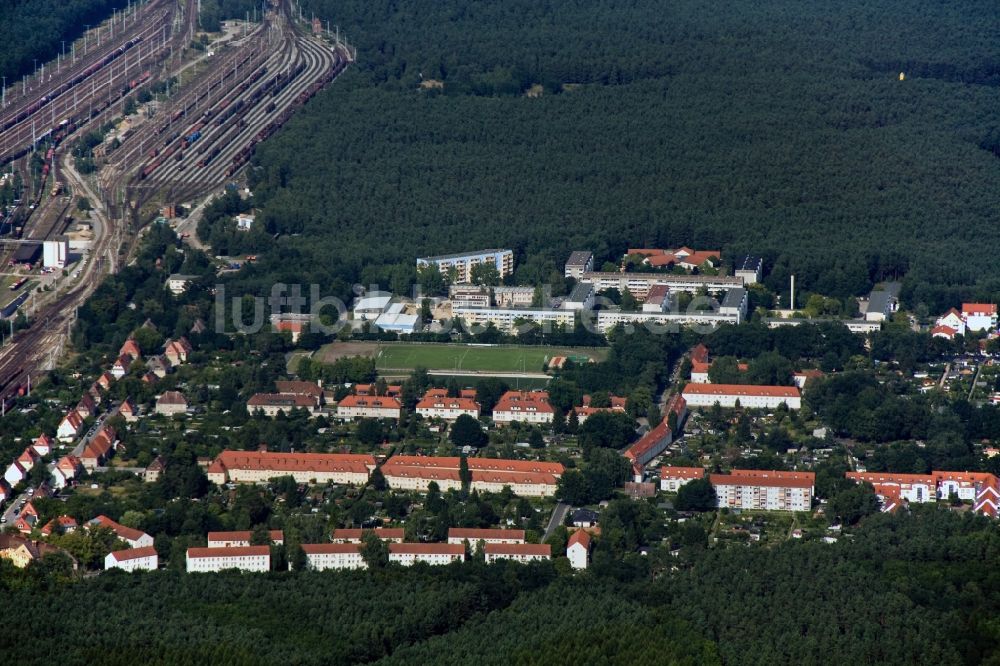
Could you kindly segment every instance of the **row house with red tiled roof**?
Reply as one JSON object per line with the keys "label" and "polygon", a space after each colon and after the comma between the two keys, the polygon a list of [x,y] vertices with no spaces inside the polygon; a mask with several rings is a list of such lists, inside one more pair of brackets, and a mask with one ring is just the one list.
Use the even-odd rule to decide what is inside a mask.
{"label": "row house with red tiled roof", "polygon": [[91,471],[103,465],[113,454],[118,442],[116,430],[110,426],[104,425],[85,446],[79,458],[84,468]]}
{"label": "row house with red tiled roof", "polygon": [[897,508],[904,501],[910,503],[926,503],[949,499],[953,495],[964,501],[973,502],[974,512],[992,516],[996,516],[997,496],[1000,483],[995,475],[985,472],[935,471],[928,474],[914,474],[883,472],[847,472],[846,477],[859,483],[870,483],[881,500],[884,510],[888,507]]}
{"label": "row house with red tiled roof", "polygon": [[765,386],[734,384],[706,384],[688,383],[682,393],[689,407],[711,407],[717,403],[722,407],[734,407],[738,405],[745,408],[758,409],[774,409],[783,404],[792,410],[801,408],[801,393],[796,386]]}
{"label": "row house with red tiled roof", "polygon": [[647,432],[637,441],[628,447],[623,455],[629,460],[633,467],[633,474],[635,481],[642,482],[644,475],[644,468],[649,462],[662,453],[673,440],[676,430],[680,428],[687,414],[687,403],[682,395],[674,395],[668,400],[663,420],[656,426]]}
{"label": "row house with red tiled roof", "polygon": [[270,572],[270,546],[262,546],[252,546],[220,548],[197,547],[188,549],[186,555],[186,569],[187,573],[212,572],[218,572],[233,569],[249,572]]}
{"label": "row house with red tiled roof", "polygon": [[[471,488],[483,492],[499,492],[508,487],[516,494],[523,496],[554,496],[559,477],[564,473],[564,467],[559,463],[480,458],[468,458],[467,462],[471,479]],[[392,456],[381,468],[383,475],[391,488],[426,492],[431,482],[436,483],[442,491],[461,488],[460,457],[403,456]]]}
{"label": "row house with red tiled roof", "polygon": [[463,562],[465,558],[465,547],[461,545],[434,543],[389,543],[389,561],[403,566],[411,566],[417,563],[422,562],[431,565],[443,565],[455,562]]}
{"label": "row house with red tiled roof", "polygon": [[[374,396],[378,395],[376,384],[355,384],[353,387],[353,394],[360,396]],[[389,397],[393,397],[397,398],[401,396],[402,390],[402,385],[386,385],[385,389],[382,395]]]}
{"label": "row house with red tiled roof", "polygon": [[264,483],[274,477],[290,475],[299,483],[335,483],[353,485],[365,485],[376,466],[374,457],[367,454],[286,453],[261,451],[254,452],[227,450],[220,453],[208,467],[207,474],[209,481],[220,485],[227,482],[246,483]]}
{"label": "row house with red tiled roof", "polygon": [[475,553],[480,542],[487,544],[525,544],[525,531],[518,529],[502,529],[492,528],[488,529],[476,528],[453,528],[449,528],[447,541],[449,544],[468,545],[470,552]]}

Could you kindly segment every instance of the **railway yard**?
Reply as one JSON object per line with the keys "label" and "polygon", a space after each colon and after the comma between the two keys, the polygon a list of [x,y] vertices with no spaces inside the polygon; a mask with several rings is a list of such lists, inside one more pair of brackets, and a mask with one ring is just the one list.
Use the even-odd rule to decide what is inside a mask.
{"label": "railway yard", "polygon": [[[257,145],[275,133],[307,101],[336,78],[354,60],[350,47],[315,30],[309,35],[296,20],[290,0],[272,0],[260,23],[244,23],[230,34],[199,48],[187,48],[197,38],[197,0],[151,0],[134,4],[73,44],[70,53],[4,90],[5,105],[0,110],[0,172],[16,198],[6,206],[0,200],[0,326],[5,333],[0,354],[0,404],[27,390],[31,375],[52,367],[54,350],[61,349],[73,323],[75,309],[90,295],[104,273],[116,270],[129,253],[134,235],[166,206],[192,206],[239,178]],[[52,274],[36,260],[43,242],[63,235],[78,212],[83,211],[90,246],[68,257],[75,269]],[[74,167],[74,146],[96,131],[102,142],[87,173]],[[31,305],[30,325],[8,341],[9,322]],[[36,278],[48,284],[42,292]],[[113,140],[102,141],[115,128]]]}

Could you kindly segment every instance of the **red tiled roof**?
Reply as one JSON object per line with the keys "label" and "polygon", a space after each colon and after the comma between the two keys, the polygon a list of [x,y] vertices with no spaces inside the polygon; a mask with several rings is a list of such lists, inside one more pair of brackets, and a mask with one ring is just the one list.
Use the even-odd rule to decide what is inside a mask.
{"label": "red tiled roof", "polygon": [[312,407],[316,406],[316,400],[305,394],[269,394],[259,393],[252,396],[247,403],[248,407],[262,407],[266,406],[281,407]]}
{"label": "red tiled roof", "polygon": [[[226,469],[245,470],[304,471],[340,471],[365,472],[375,467],[375,458],[369,454],[283,453],[279,452],[226,450],[220,453],[210,467],[209,471],[220,472]],[[217,464],[222,466],[221,470]]]}
{"label": "red tiled roof", "polygon": [[[551,462],[485,458],[467,458],[467,463],[470,471],[497,471],[535,473],[546,473],[556,475],[561,475],[565,469],[561,463]],[[449,457],[397,455],[389,458],[383,465],[383,469],[402,466],[409,467],[447,469],[459,470],[461,458],[456,456]]]}
{"label": "red tiled roof", "polygon": [[938,325],[932,328],[930,332],[932,336],[935,335],[940,334],[944,335],[948,337],[953,337],[958,333],[955,329],[949,326],[943,325]]}
{"label": "red tiled roof", "polygon": [[730,474],[737,476],[755,478],[788,479],[794,479],[815,482],[815,473],[810,471],[794,471],[768,470],[732,469]]}
{"label": "red tiled roof", "polygon": [[139,530],[122,525],[102,514],[89,521],[88,525],[92,527],[97,526],[111,529],[120,537],[129,541],[135,541],[147,535]]}
{"label": "red tiled roof", "polygon": [[405,532],[404,528],[376,528],[372,529],[352,528],[340,528],[333,531],[332,537],[334,540],[347,539],[362,539],[365,533],[370,532],[381,539],[401,539],[405,538]]}
{"label": "red tiled roof", "polygon": [[554,413],[554,409],[549,403],[549,394],[544,391],[507,391],[500,399],[494,407],[494,412],[526,412],[530,411],[536,413]]}
{"label": "red tiled roof", "polygon": [[321,397],[323,392],[321,387],[316,383],[307,381],[285,380],[280,380],[275,382],[276,389],[279,394],[290,394],[307,395],[317,398]]}
{"label": "red tiled roof", "polygon": [[148,557],[157,556],[157,550],[152,546],[144,547],[114,551],[110,553],[115,560],[119,562]]}
{"label": "red tiled roof", "polygon": [[182,405],[186,406],[188,404],[186,399],[183,394],[177,391],[167,391],[160,396],[157,401],[157,405]]}
{"label": "red tiled roof", "polygon": [[426,554],[451,555],[464,555],[465,551],[465,547],[460,544],[434,543],[389,543],[389,550],[390,554],[413,554],[417,555]]}
{"label": "red tiled roof", "polygon": [[358,543],[324,543],[322,544],[301,544],[303,551],[308,555],[331,554],[345,554],[360,553],[363,544]]}
{"label": "red tiled roof", "polygon": [[704,468],[698,467],[663,466],[661,469],[661,479],[699,479],[704,478],[706,472]]}
{"label": "red tiled roof", "polygon": [[578,543],[582,545],[584,548],[589,549],[591,542],[591,537],[589,533],[582,529],[578,529],[571,534],[567,543],[567,549],[573,545]]}
{"label": "red tiled roof", "polygon": [[846,477],[853,480],[869,482],[873,484],[884,484],[888,483],[903,484],[909,484],[918,483],[930,485],[934,485],[936,481],[933,475],[900,473],[872,472],[847,472]]}
{"label": "red tiled roof", "polygon": [[480,407],[479,403],[470,398],[458,397],[443,397],[433,396],[429,397],[426,395],[416,404],[416,409],[443,409],[469,411],[478,411]]}
{"label": "red tiled roof", "polygon": [[[246,531],[224,531],[208,532],[207,537],[208,541],[248,541],[251,539],[253,532],[248,530]],[[283,530],[270,530],[268,533],[271,541],[283,541]]]}
{"label": "red tiled roof", "polygon": [[800,393],[797,387],[791,386],[770,386],[718,384],[708,384],[688,383],[684,390],[684,394],[719,396],[723,395],[748,396],[760,396],[794,398],[800,397]]}
{"label": "red tiled roof", "polygon": [[811,488],[815,484],[811,481],[798,478],[782,478],[758,476],[743,476],[732,474],[712,474],[708,476],[713,486],[718,485],[743,486],[776,487]]}
{"label": "red tiled roof", "polygon": [[371,396],[347,395],[338,403],[338,407],[378,408],[391,409],[401,409],[401,404],[397,398],[388,396]]}
{"label": "red tiled roof", "polygon": [[270,546],[261,546],[218,547],[209,548],[207,547],[195,547],[187,549],[187,557],[192,558],[230,557],[270,555]]}
{"label": "red tiled roof", "polygon": [[997,315],[997,304],[968,303],[962,303],[962,313],[968,315]]}
{"label": "red tiled roof", "polygon": [[486,543],[484,546],[484,553],[498,555],[518,555],[551,556],[551,546],[548,544],[537,544],[529,543],[519,544],[497,543]]}
{"label": "red tiled roof", "polygon": [[524,540],[525,536],[525,531],[516,529],[491,529],[469,528],[450,528],[448,532],[448,539],[456,538],[477,541],[483,539],[511,539]]}

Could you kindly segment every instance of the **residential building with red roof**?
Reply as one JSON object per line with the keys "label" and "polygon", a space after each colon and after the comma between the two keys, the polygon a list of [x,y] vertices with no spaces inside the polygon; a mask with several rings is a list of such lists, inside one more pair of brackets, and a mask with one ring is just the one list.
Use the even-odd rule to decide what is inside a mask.
{"label": "residential building with red roof", "polygon": [[694,383],[709,383],[708,372],[711,364],[710,362],[708,349],[704,344],[700,343],[690,350],[689,355],[691,366],[691,374],[690,381]]}
{"label": "residential building with red roof", "polygon": [[81,462],[78,457],[71,455],[67,455],[60,458],[52,472],[51,478],[53,487],[61,489],[65,487],[83,471],[83,467]]}
{"label": "residential building with red roof", "polygon": [[387,396],[347,395],[336,405],[337,416],[342,419],[365,418],[387,418],[396,419],[400,418],[402,406],[398,398]]}
{"label": "residential building with red roof", "polygon": [[83,425],[83,420],[75,409],[68,412],[63,418],[58,426],[56,435],[58,440],[62,442],[69,442],[76,438],[82,429]]}
{"label": "residential building with red roof", "polygon": [[571,567],[578,570],[588,569],[589,555],[592,541],[590,535],[585,529],[578,529],[570,535],[567,544],[566,555],[570,562]]}
{"label": "residential building with red roof", "polygon": [[110,552],[105,558],[105,570],[118,568],[128,572],[143,570],[153,571],[158,568],[159,561],[156,549],[150,545],[145,547],[128,549]]}
{"label": "residential building with red roof", "polygon": [[811,503],[816,475],[812,472],[783,472],[771,470],[734,470],[729,474],[710,474],[709,479],[715,489],[719,508],[768,510],[775,511],[807,511],[811,509]]}
{"label": "residential building with red roof", "polygon": [[279,380],[275,382],[276,393],[286,395],[300,395],[307,396],[314,399],[318,406],[323,398],[323,389],[321,383],[317,382],[290,380]]}
{"label": "residential building with red roof", "polygon": [[114,381],[114,378],[109,372],[105,371],[98,378],[96,382],[101,388],[105,390],[109,390]]}
{"label": "residential building with red roof", "polygon": [[700,467],[663,466],[660,471],[660,489],[667,492],[677,492],[682,486],[691,481],[704,478],[706,473],[705,469]]}
{"label": "residential building with red roof", "polygon": [[676,249],[661,249],[629,248],[626,256],[636,256],[643,257],[642,263],[652,267],[666,268],[677,266],[690,270],[694,270],[708,264],[714,267],[722,257],[720,250],[694,250],[684,246]]}
{"label": "residential building with red roof", "polygon": [[207,474],[209,481],[220,485],[227,482],[244,483],[266,483],[269,479],[280,476],[290,475],[299,483],[333,483],[364,486],[376,465],[374,457],[367,454],[288,453],[260,451],[255,452],[227,450],[220,453],[208,467]]}
{"label": "residential building with red roof", "polygon": [[139,419],[140,413],[138,408],[132,400],[131,398],[126,398],[122,403],[119,409],[119,412],[127,422],[134,422]]}
{"label": "residential building with red roof", "polygon": [[0,502],[5,502],[11,498],[12,494],[12,489],[8,482],[4,479],[0,477]]}
{"label": "residential building with red roof", "polygon": [[953,340],[959,332],[954,328],[947,325],[939,324],[932,328],[930,332],[932,337],[942,338],[949,340]]}
{"label": "residential building with red roof", "polygon": [[536,424],[552,422],[554,417],[554,408],[550,405],[548,391],[522,391],[510,390],[505,393],[495,405],[492,416],[495,424],[500,425],[505,425],[516,421]]}
{"label": "residential building with red roof", "polygon": [[4,475],[4,480],[12,487],[16,486],[27,477],[27,471],[19,461],[15,459],[7,468]]}
{"label": "residential building with red roof", "polygon": [[334,570],[345,569],[364,569],[368,567],[361,553],[362,545],[357,542],[343,543],[302,544],[302,549],[305,554],[308,569],[319,571],[330,569]]}
{"label": "residential building with red roof", "polygon": [[318,404],[318,400],[307,395],[296,394],[266,393],[259,393],[252,396],[247,403],[247,411],[252,414],[259,411],[268,417],[274,418],[279,412],[283,412],[287,415],[298,409],[306,410],[311,415],[315,417],[321,414]]}
{"label": "residential building with red roof", "polygon": [[610,404],[606,407],[595,407],[591,406],[592,397],[584,394],[582,406],[574,407],[574,412],[576,413],[579,424],[583,424],[588,417],[596,413],[605,411],[612,412],[624,413],[627,401],[627,399],[623,397],[613,395],[609,396]]}
{"label": "residential building with red roof", "polygon": [[[471,479],[471,488],[483,492],[501,492],[505,486],[517,495],[541,497],[554,495],[559,478],[565,470],[560,463],[481,458],[467,458]],[[381,468],[384,477],[391,488],[425,492],[432,481],[437,483],[442,492],[461,488],[460,469],[460,457],[407,456],[400,455],[389,458]]]}
{"label": "residential building with red roof", "polygon": [[[648,463],[663,452],[673,440],[675,433],[675,429],[680,429],[687,414],[687,404],[685,398],[680,395],[674,395],[668,400],[666,413],[662,421],[656,426],[643,435],[640,439],[628,447],[623,455],[632,463],[635,481],[639,482],[643,481],[643,470]],[[671,423],[675,424],[675,428],[671,428]]]}
{"label": "residential building with red roof", "polygon": [[188,548],[186,555],[186,571],[189,573],[216,572],[233,569],[249,572],[270,572],[270,546],[263,546],[254,546],[219,548]]}
{"label": "residential building with red roof", "polygon": [[973,503],[973,511],[995,517],[1000,482],[994,474],[986,472],[965,472],[936,470],[928,474],[914,474],[883,472],[847,472],[846,477],[860,483],[864,482],[872,484],[884,507],[896,502],[925,503],[946,500],[954,495],[961,500]]}
{"label": "residential building with red roof", "polygon": [[427,391],[416,406],[416,413],[426,418],[438,418],[448,421],[453,421],[464,414],[476,419],[480,416],[480,404],[472,397],[467,396],[449,397],[445,389],[432,388]]}
{"label": "residential building with red roof", "polygon": [[773,409],[784,404],[790,409],[801,409],[801,394],[796,386],[764,386],[733,384],[704,384],[688,383],[685,388],[683,394],[688,407],[710,407],[717,403],[722,407],[735,407],[738,402],[741,407],[756,409]]}
{"label": "residential building with red roof", "polygon": [[124,354],[118,357],[113,364],[110,371],[112,376],[119,380],[127,374],[134,360],[131,356]]}
{"label": "residential building with red roof", "polygon": [[479,543],[490,544],[525,544],[525,531],[518,529],[501,529],[459,528],[449,528],[447,543],[461,545],[468,544],[469,551],[473,553],[477,552]]}
{"label": "residential building with red roof", "polygon": [[526,563],[551,559],[551,546],[547,544],[509,543],[486,543],[483,548],[486,563],[490,564],[501,560],[509,560]]}
{"label": "residential building with red roof", "polygon": [[84,393],[82,396],[75,409],[82,419],[85,419],[90,417],[96,415],[96,403],[93,397],[88,393]]}
{"label": "residential building with red roof", "polygon": [[389,561],[403,566],[411,566],[419,562],[423,562],[430,565],[445,565],[454,562],[463,562],[465,558],[465,547],[461,545],[434,543],[389,543]]}
{"label": "residential building with red roof", "polygon": [[966,319],[963,313],[952,307],[943,315],[936,320],[936,328],[946,328],[954,331],[953,336],[959,334],[964,336],[966,333]]}
{"label": "residential building with red roof", "polygon": [[30,471],[39,460],[41,456],[39,456],[32,446],[28,445],[16,459],[26,471]]}
{"label": "residential building with red roof", "polygon": [[966,327],[972,331],[991,331],[997,329],[998,317],[997,304],[971,303],[962,303],[962,314]]}
{"label": "residential building with red roof", "polygon": [[41,534],[46,537],[54,534],[67,534],[75,531],[78,527],[77,521],[71,516],[65,515],[61,515],[49,521],[41,530]]}
{"label": "residential building with red roof", "polygon": [[51,437],[44,433],[34,440],[32,446],[39,456],[47,456],[52,450],[54,443]]}
{"label": "residential building with red roof", "polygon": [[157,398],[155,409],[156,413],[165,416],[172,416],[186,413],[188,408],[188,403],[184,395],[177,391],[166,391]]}
{"label": "residential building with red roof", "polygon": [[79,459],[85,469],[92,471],[101,466],[110,458],[114,451],[117,440],[117,434],[113,428],[109,426],[103,426],[90,440],[84,447],[83,451]]}
{"label": "residential building with red roof", "polygon": [[129,337],[122,346],[119,352],[119,356],[128,356],[135,360],[140,359],[142,355],[139,346],[133,337]]}
{"label": "residential building with red roof", "polygon": [[153,546],[153,537],[146,533],[140,530],[124,526],[117,522],[102,514],[94,518],[87,522],[87,527],[91,529],[98,528],[106,528],[111,530],[116,534],[118,538],[127,543],[133,548],[139,548],[149,546]]}
{"label": "residential building with red roof", "polygon": [[358,544],[362,543],[366,534],[371,533],[384,542],[403,543],[405,539],[405,530],[402,528],[384,528],[378,527],[373,529],[351,528],[339,528],[335,530],[332,535],[332,541],[335,543],[354,543]]}
{"label": "residential building with red roof", "polygon": [[[363,396],[375,396],[377,393],[375,384],[355,384],[353,387],[353,391],[354,395]],[[402,385],[386,385],[384,395],[390,397],[400,397],[402,390]]]}
{"label": "residential building with red roof", "polygon": [[[207,536],[207,544],[209,548],[217,548],[250,546],[253,533],[249,530],[244,531],[221,531],[209,532]],[[269,530],[268,535],[271,543],[277,545],[284,545],[283,530]]]}
{"label": "residential building with red roof", "polygon": [[187,339],[183,336],[176,340],[168,340],[164,346],[164,355],[169,362],[174,366],[180,365],[186,363],[190,355],[193,351],[193,348]]}

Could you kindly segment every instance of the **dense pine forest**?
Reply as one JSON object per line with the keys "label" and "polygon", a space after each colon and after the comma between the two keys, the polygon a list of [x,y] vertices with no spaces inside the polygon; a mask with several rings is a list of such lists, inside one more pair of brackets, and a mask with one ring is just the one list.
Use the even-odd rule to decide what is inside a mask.
{"label": "dense pine forest", "polygon": [[611,527],[595,554],[592,570],[583,576],[566,576],[558,563],[531,566],[473,563],[437,568],[391,569],[361,572],[188,575],[173,571],[130,575],[113,573],[78,583],[60,582],[56,566],[27,580],[0,561],[0,586],[6,604],[48,631],[47,640],[27,641],[16,631],[0,636],[0,650],[14,663],[42,663],[58,652],[62,663],[280,664],[378,663],[395,664],[713,664],[829,663],[835,654],[837,663],[952,664],[996,663],[1000,588],[995,564],[1000,554],[1000,536],[990,520],[932,510],[905,515],[868,517],[853,539],[832,544],[788,542],[773,548],[705,549],[696,536],[682,539],[679,558],[661,548],[646,556],[619,552],[635,539],[631,526]]}
{"label": "dense pine forest", "polygon": [[[604,260],[631,246],[722,248],[727,259],[751,250],[767,257],[770,287],[784,289],[792,272],[806,290],[841,296],[862,294],[878,279],[906,276],[905,299],[937,309],[961,297],[984,298],[1000,290],[1000,284],[986,267],[1000,245],[1000,129],[994,109],[1000,108],[1000,16],[992,2],[940,3],[923,0],[836,3],[738,2],[714,10],[693,1],[508,1],[304,0],[304,10],[340,25],[358,49],[357,63],[260,151],[253,177],[269,231],[284,234],[260,272],[330,285],[382,282],[412,270],[413,255],[506,245],[518,251],[520,281],[548,279],[572,249],[592,249]],[[225,241],[222,221],[212,243]]]}
{"label": "dense pine forest", "polygon": [[6,76],[8,85],[12,86],[24,74],[32,74],[35,59],[40,63],[56,58],[62,48],[61,40],[67,40],[67,50],[71,41],[83,35],[86,25],[95,25],[111,15],[111,11],[128,6],[127,0],[0,0],[0,33],[3,37],[3,42],[0,46],[0,74]]}

